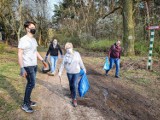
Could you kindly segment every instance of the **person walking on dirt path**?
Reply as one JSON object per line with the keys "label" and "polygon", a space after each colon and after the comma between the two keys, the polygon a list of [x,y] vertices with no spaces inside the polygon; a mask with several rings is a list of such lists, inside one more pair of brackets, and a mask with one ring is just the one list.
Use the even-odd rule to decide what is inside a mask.
{"label": "person walking on dirt path", "polygon": [[50,45],[46,55],[46,59],[47,59],[49,54],[50,54],[51,70],[50,74],[53,75],[55,75],[56,68],[58,57],[58,50],[60,52],[61,56],[61,58],[63,54],[60,46],[57,42],[57,39],[56,39],[52,40],[52,41]]}
{"label": "person walking on dirt path", "polygon": [[106,76],[108,76],[108,72],[109,72],[111,68],[113,68],[114,63],[116,65],[116,69],[115,76],[117,78],[119,78],[120,64],[120,58],[122,49],[121,48],[120,44],[121,44],[120,40],[117,40],[117,42],[111,46],[110,50],[109,51],[109,56],[108,54],[109,57],[110,65],[108,70],[106,70]]}
{"label": "person walking on dirt path", "polygon": [[73,50],[73,46],[72,43],[67,42],[65,45],[66,54],[64,56],[63,61],[60,68],[58,76],[59,75],[61,77],[63,69],[65,68],[67,73],[67,75],[69,82],[70,89],[72,101],[73,106],[76,107],[77,105],[76,95],[77,87],[78,80],[79,74],[81,69],[83,69],[86,74],[86,70],[80,55],[79,52]]}
{"label": "person walking on dirt path", "polygon": [[27,83],[26,85],[24,98],[23,105],[21,107],[25,112],[30,113],[34,112],[34,109],[33,111],[32,106],[36,106],[36,102],[31,101],[31,96],[32,90],[35,86],[36,79],[37,65],[37,58],[42,61],[43,64],[45,68],[48,67],[47,63],[45,63],[43,59],[39,53],[37,51],[37,42],[35,38],[34,39],[34,35],[36,32],[35,24],[33,22],[29,21],[28,21],[24,23],[24,27],[26,31],[26,35],[21,38],[20,38],[18,46],[18,60],[20,67],[20,75],[26,78],[27,79]]}

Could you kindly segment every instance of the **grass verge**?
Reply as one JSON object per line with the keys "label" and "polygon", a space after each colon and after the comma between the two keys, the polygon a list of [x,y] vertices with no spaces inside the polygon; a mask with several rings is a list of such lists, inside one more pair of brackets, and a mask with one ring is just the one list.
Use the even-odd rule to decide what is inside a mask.
{"label": "grass verge", "polygon": [[20,107],[18,106],[22,103],[24,88],[24,81],[19,75],[19,68],[17,58],[17,49],[13,48],[8,48],[6,47],[4,52],[0,54],[0,58],[1,62],[0,67],[0,119],[10,119],[11,116],[9,116],[10,114],[11,113],[15,111]]}

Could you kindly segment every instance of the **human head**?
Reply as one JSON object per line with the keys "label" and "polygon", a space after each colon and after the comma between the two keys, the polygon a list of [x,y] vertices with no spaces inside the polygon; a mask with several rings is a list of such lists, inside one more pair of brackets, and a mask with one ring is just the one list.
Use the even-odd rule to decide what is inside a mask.
{"label": "human head", "polygon": [[51,42],[55,45],[57,45],[57,39],[55,39]]}
{"label": "human head", "polygon": [[117,40],[116,45],[119,46],[120,46],[121,42],[120,40]]}
{"label": "human head", "polygon": [[26,21],[24,24],[24,28],[26,29],[27,33],[35,34],[36,31],[35,27],[35,23],[30,21]]}
{"label": "human head", "polygon": [[68,53],[72,53],[73,51],[73,44],[69,42],[68,41],[65,45],[65,49],[67,52]]}
{"label": "human head", "polygon": [[69,49],[72,48],[73,50],[73,44],[69,42],[68,41],[65,45],[65,49]]}

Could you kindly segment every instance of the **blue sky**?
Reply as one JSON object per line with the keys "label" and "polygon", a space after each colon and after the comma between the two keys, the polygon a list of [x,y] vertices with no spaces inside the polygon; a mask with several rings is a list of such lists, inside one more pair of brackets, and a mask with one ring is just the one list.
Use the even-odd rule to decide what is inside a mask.
{"label": "blue sky", "polygon": [[50,17],[52,17],[54,13],[53,12],[54,8],[54,4],[57,4],[61,1],[63,0],[48,0],[49,4],[49,7]]}

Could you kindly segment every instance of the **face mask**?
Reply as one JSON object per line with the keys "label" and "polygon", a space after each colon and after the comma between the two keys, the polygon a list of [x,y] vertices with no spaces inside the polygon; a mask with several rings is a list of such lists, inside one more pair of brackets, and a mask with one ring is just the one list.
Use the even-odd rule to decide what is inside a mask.
{"label": "face mask", "polygon": [[54,45],[57,45],[57,42],[53,42]]}
{"label": "face mask", "polygon": [[36,33],[36,29],[30,29],[30,33],[35,34]]}
{"label": "face mask", "polygon": [[67,53],[71,54],[72,52],[72,48],[68,48],[70,49],[67,49]]}

